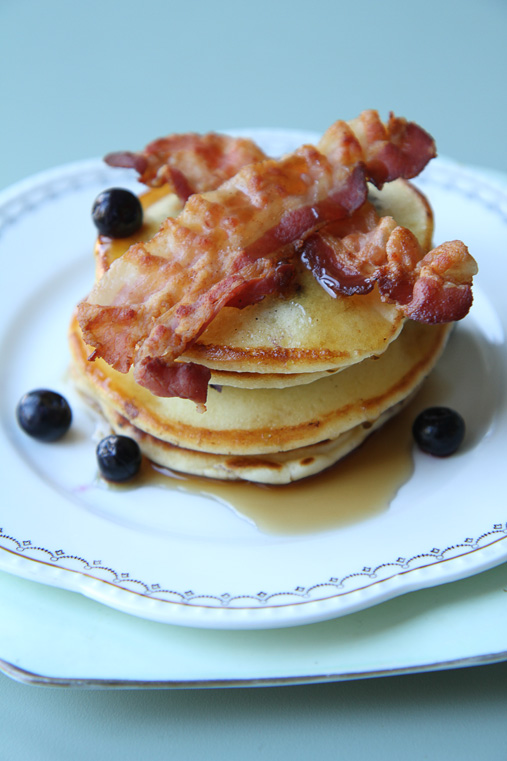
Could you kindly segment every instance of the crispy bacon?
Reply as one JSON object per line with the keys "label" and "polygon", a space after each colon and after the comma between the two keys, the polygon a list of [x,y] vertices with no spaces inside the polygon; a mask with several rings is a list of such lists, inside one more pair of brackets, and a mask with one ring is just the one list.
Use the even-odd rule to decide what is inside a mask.
{"label": "crispy bacon", "polygon": [[135,245],[114,263],[95,286],[88,300],[79,306],[79,319],[85,338],[107,362],[120,371],[126,371],[134,361],[136,380],[160,395],[160,385],[151,383],[152,375],[144,372],[151,359],[158,358],[170,365],[205,328],[222,307],[230,303],[238,305],[238,288],[243,306],[252,303],[268,293],[282,291],[294,270],[290,260],[294,255],[291,243],[318,224],[353,211],[344,199],[352,198],[355,205],[363,202],[366,192],[364,172],[357,166],[351,171],[339,166],[335,172],[322,154],[307,146],[281,162],[269,161],[247,167],[216,191],[191,197],[177,219],[167,218],[158,234],[149,242]]}
{"label": "crispy bacon", "polygon": [[403,307],[406,316],[414,320],[433,324],[460,320],[467,314],[472,304],[472,278],[478,272],[477,264],[462,241],[456,240],[441,244],[425,256],[418,264],[415,271],[415,279],[412,297]]}
{"label": "crispy bacon", "polygon": [[362,160],[366,163],[369,178],[379,189],[385,183],[398,178],[410,179],[418,175],[430,160],[436,156],[436,147],[433,138],[424,130],[416,124],[390,114],[387,124],[384,124],[375,110],[365,110],[355,119],[348,122],[338,121],[327,130],[319,144],[319,148],[333,161],[343,161],[348,165]]}
{"label": "crispy bacon", "polygon": [[415,236],[407,228],[399,227],[392,217],[378,217],[372,205],[366,203],[351,218],[328,226],[310,236],[301,247],[301,258],[321,285],[330,293],[347,295],[368,293],[377,283],[381,297],[385,301],[398,304],[406,316],[416,321],[434,324],[459,320],[467,314],[472,302],[472,279],[477,271],[477,264],[461,241],[453,241],[442,244],[425,255]]}
{"label": "crispy bacon", "polygon": [[211,371],[206,367],[193,363],[180,363],[168,364],[160,357],[147,358],[140,366],[139,374],[143,381],[143,385],[151,391],[154,395],[162,397],[177,397],[185,399],[190,399],[196,403],[201,411],[205,411],[205,406],[209,381],[211,377]]}
{"label": "crispy bacon", "polygon": [[191,194],[212,190],[234,175],[245,165],[263,160],[267,158],[263,151],[251,140],[212,133],[205,135],[189,133],[172,135],[150,142],[143,151],[135,152],[122,151],[108,154],[104,160],[109,166],[132,168],[138,172],[140,182],[152,187],[157,187],[167,184],[185,202]]}
{"label": "crispy bacon", "polygon": [[[267,160],[247,165],[212,192],[191,195],[178,219],[167,219],[151,242],[135,245],[111,266],[94,288],[88,300],[79,305],[78,315],[85,339],[112,366],[125,373],[133,363],[136,380],[157,395],[179,395],[201,403],[206,393],[206,374],[191,370],[191,383],[175,380],[181,374],[190,372],[177,360],[224,306],[246,306],[273,292],[282,292],[294,275],[295,245],[327,223],[347,218],[365,203],[368,178],[378,184],[397,176],[410,177],[419,172],[435,152],[432,139],[417,126],[391,115],[387,126],[383,125],[375,111],[367,111],[352,123],[338,122],[325,133],[317,149],[308,145],[279,160]],[[189,393],[181,393],[186,384]]]}

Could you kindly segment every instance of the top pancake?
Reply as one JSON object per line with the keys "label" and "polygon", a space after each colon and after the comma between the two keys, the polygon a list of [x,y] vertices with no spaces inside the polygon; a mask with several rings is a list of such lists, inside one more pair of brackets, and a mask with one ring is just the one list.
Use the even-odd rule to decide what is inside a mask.
{"label": "top pancake", "polygon": [[100,358],[89,362],[90,349],[83,341],[75,319],[71,324],[70,339],[73,376],[78,386],[83,386],[87,394],[104,408],[111,408],[148,434],[178,447],[211,453],[242,455],[280,452],[308,446],[330,439],[334,439],[355,426],[374,423],[382,414],[404,400],[415,391],[434,366],[444,347],[451,325],[427,325],[408,320],[400,335],[378,359],[372,357],[332,375],[308,384],[278,389],[263,388],[251,389],[227,387],[210,389],[204,413],[200,412],[194,402],[187,399],[158,397],[136,383],[132,373],[118,373]]}
{"label": "top pancake", "polygon": [[[381,355],[400,332],[405,320],[397,305],[383,303],[375,289],[367,295],[333,297],[328,294],[302,265],[295,292],[287,299],[274,294],[241,310],[225,307],[181,358],[213,369],[212,383],[250,388],[261,387],[281,387],[310,382],[323,375],[343,369],[368,357]],[[426,252],[430,247],[433,229],[433,217],[426,199],[408,181],[398,180],[384,186],[382,192],[372,188],[370,197],[380,214],[393,216],[399,224],[412,230]],[[96,245],[97,277],[135,242],[153,237],[164,218],[179,213],[181,205],[174,195],[164,195],[164,188],[149,191],[141,198],[145,212],[145,220],[142,230],[129,238],[113,240],[100,236]]]}

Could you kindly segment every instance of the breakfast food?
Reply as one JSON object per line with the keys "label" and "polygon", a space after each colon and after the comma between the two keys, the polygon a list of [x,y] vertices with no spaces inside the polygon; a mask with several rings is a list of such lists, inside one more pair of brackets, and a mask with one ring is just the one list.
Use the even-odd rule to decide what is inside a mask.
{"label": "breakfast food", "polygon": [[252,142],[224,136],[174,136],[151,143],[144,152],[110,154],[108,164],[134,167],[151,188],[142,198],[144,226],[126,238],[99,237],[96,246],[96,282],[89,296],[79,304],[70,331],[73,375],[80,390],[101,410],[114,432],[134,437],[147,457],[168,468],[211,477],[282,484],[319,472],[355,448],[411,398],[441,355],[452,323],[466,314],[472,301],[471,282],[477,266],[462,242],[453,241],[432,249],[433,216],[426,198],[409,183],[435,154],[434,141],[418,126],[392,115],[385,126],[374,111],[367,111],[351,122],[335,122],[316,147],[308,145],[281,159],[268,158]]}
{"label": "breakfast food", "polygon": [[456,411],[446,407],[431,407],[421,411],[414,421],[412,429],[415,442],[421,450],[436,457],[446,457],[456,452],[464,440],[466,427],[463,417]]}
{"label": "breakfast food", "polygon": [[40,441],[47,442],[52,442],[60,440],[70,428],[72,420],[72,411],[66,399],[59,393],[49,389],[36,389],[24,394],[19,401],[16,410],[16,418],[22,430],[30,436]]}
{"label": "breakfast food", "polygon": [[142,454],[139,446],[135,440],[130,437],[112,434],[103,438],[99,443],[96,450],[97,462],[101,473],[104,478],[109,481],[119,483],[129,480],[135,476],[139,472],[142,462]]}

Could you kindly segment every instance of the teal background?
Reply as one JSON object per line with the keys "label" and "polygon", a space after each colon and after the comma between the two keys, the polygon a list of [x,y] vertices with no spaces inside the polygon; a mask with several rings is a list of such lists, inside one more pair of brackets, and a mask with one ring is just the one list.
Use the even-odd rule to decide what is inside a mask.
{"label": "teal background", "polygon": [[[234,2],[230,0],[175,2],[171,0],[86,0],[0,0],[0,188],[45,169],[119,149],[138,149],[154,138],[174,131],[202,131],[241,127],[284,127],[323,130],[336,118],[352,118],[365,108],[377,108],[385,117],[390,110],[420,123],[435,136],[440,153],[460,161],[507,172],[506,130],[507,4],[504,0],[427,0],[423,3],[395,0],[352,2],[336,0]],[[315,686],[204,691],[102,692],[27,687],[0,675],[0,756],[7,761],[105,758],[129,761],[140,758],[277,759],[503,759],[507,758],[507,667],[506,663],[465,670]]]}
{"label": "teal background", "polygon": [[137,149],[156,137],[175,131],[202,131],[241,127],[285,127],[323,130],[338,118],[351,119],[365,108],[377,108],[384,117],[390,110],[419,122],[434,135],[441,153],[462,161],[507,171],[507,154],[505,147],[507,52],[507,3],[503,0],[435,0],[416,3],[400,0],[349,2],[341,0],[258,0],[246,4],[228,0],[135,0],[90,0],[78,3],[61,0],[0,0],[1,141],[4,149],[0,165],[0,187],[43,169],[122,148]]}

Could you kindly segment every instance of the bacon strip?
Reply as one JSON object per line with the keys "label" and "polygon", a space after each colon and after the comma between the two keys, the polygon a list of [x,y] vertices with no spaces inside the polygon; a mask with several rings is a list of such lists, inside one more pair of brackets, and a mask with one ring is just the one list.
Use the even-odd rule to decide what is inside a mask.
{"label": "bacon strip", "polygon": [[155,140],[148,144],[143,151],[137,152],[122,151],[108,154],[104,160],[109,166],[131,168],[138,172],[140,182],[152,187],[158,187],[166,184],[185,202],[191,194],[212,190],[234,175],[244,166],[267,158],[263,151],[251,140],[212,133],[205,135],[190,133],[180,135],[176,134]]}
{"label": "bacon strip", "polygon": [[[133,363],[136,380],[157,395],[184,395],[178,374],[190,372],[177,360],[225,305],[243,306],[287,287],[293,274],[294,245],[328,222],[344,219],[365,203],[368,179],[381,184],[386,176],[410,177],[419,172],[435,153],[432,139],[421,128],[391,115],[388,125],[383,125],[375,111],[367,111],[352,123],[338,122],[327,131],[317,149],[306,145],[287,157],[248,165],[214,191],[190,196],[179,218],[166,220],[158,234],[146,244],[136,244],[110,267],[77,312],[85,340],[112,366],[125,373]],[[201,403],[207,389],[205,374],[193,370],[186,397]],[[381,163],[378,156],[389,156],[389,172],[387,159]],[[414,153],[407,156],[407,144]]]}
{"label": "bacon strip", "polygon": [[416,321],[433,324],[460,320],[467,314],[472,304],[472,278],[478,271],[477,264],[462,241],[456,240],[442,244],[426,255],[418,264],[415,271],[415,279],[412,297],[402,308],[406,316]]}
{"label": "bacon strip", "polygon": [[459,320],[467,314],[472,303],[472,278],[477,272],[476,262],[461,241],[453,241],[442,244],[425,255],[415,236],[408,229],[398,226],[392,217],[378,217],[372,205],[367,203],[345,222],[330,225],[310,236],[301,247],[301,259],[312,272],[319,283],[331,294],[351,295],[370,292],[377,283],[381,297],[385,301],[398,304],[406,316],[416,321],[434,324]]}
{"label": "bacon strip", "polygon": [[418,175],[430,160],[436,156],[436,148],[433,138],[424,130],[416,124],[390,114],[387,124],[383,124],[376,110],[365,110],[357,118],[347,122],[337,121],[326,131],[319,144],[319,149],[334,162],[341,161],[347,165],[364,160],[367,166],[369,180],[379,188],[385,183],[398,178],[410,179]]}
{"label": "bacon strip", "polygon": [[281,292],[291,279],[294,252],[290,244],[319,223],[345,215],[365,199],[366,186],[363,169],[356,167],[351,171],[338,166],[336,173],[316,148],[306,147],[281,161],[272,160],[247,167],[216,191],[191,197],[177,219],[168,218],[152,240],[132,247],[110,267],[97,284],[87,300],[78,306],[78,315],[85,339],[114,368],[125,373],[135,360],[138,383],[147,384],[145,374],[137,366],[148,367],[148,358],[161,357],[169,364],[180,355],[191,341],[196,339],[222,307],[230,303],[238,307],[240,289],[242,306],[252,303],[271,292]]}

